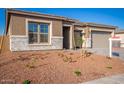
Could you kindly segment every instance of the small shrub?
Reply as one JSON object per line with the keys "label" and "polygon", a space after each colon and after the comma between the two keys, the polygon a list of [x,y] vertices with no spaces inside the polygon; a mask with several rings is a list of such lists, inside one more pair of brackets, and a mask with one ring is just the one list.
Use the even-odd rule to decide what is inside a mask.
{"label": "small shrub", "polygon": [[64,54],[60,53],[58,53],[58,56],[63,57],[64,57]]}
{"label": "small shrub", "polygon": [[90,52],[86,51],[88,50],[83,50],[82,54],[83,53],[82,55],[85,59],[85,57],[89,57],[94,53]]}
{"label": "small shrub", "polygon": [[66,55],[63,59],[64,62],[68,62],[68,57]]}
{"label": "small shrub", "polygon": [[36,68],[35,67],[36,58],[32,58],[30,63],[27,64],[26,67],[32,68]]}
{"label": "small shrub", "polygon": [[113,67],[109,66],[105,68],[112,69],[112,68]]}
{"label": "small shrub", "polygon": [[69,57],[65,56],[64,58],[63,56],[63,61],[66,62],[73,62],[72,57]]}
{"label": "small shrub", "polygon": [[26,65],[26,67],[33,68],[35,68],[34,64],[30,63]]}
{"label": "small shrub", "polygon": [[24,79],[23,84],[30,84],[32,82],[29,80],[25,80]]}
{"label": "small shrub", "polygon": [[72,58],[70,57],[66,57],[68,58],[68,62],[72,62]]}
{"label": "small shrub", "polygon": [[107,59],[111,59],[111,57],[107,56],[106,57]]}
{"label": "small shrub", "polygon": [[81,71],[79,70],[75,70],[74,72],[76,75],[77,76],[81,76]]}

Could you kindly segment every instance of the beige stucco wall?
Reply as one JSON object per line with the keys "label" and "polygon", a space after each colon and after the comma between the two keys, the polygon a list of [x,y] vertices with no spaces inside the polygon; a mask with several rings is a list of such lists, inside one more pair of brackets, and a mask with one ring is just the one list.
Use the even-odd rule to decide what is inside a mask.
{"label": "beige stucco wall", "polygon": [[53,30],[52,35],[55,36],[62,36],[62,21],[53,20],[52,23],[52,32]]}
{"label": "beige stucco wall", "polygon": [[13,35],[26,35],[26,26],[25,21],[26,21],[24,17],[20,17],[18,16],[12,15],[10,21],[10,34]]}
{"label": "beige stucco wall", "polygon": [[55,36],[62,36],[62,21],[58,20],[54,20],[42,18],[33,17],[25,16],[16,15],[12,15],[10,21],[10,34],[13,35],[26,35],[26,19],[30,19],[35,20],[35,19],[41,21],[39,20],[43,21],[41,20],[50,21],[52,22],[52,35]]}

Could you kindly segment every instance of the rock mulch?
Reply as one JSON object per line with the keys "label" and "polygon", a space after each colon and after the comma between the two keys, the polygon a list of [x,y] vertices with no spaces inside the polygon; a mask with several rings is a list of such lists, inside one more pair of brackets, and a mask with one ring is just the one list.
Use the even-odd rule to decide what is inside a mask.
{"label": "rock mulch", "polygon": [[32,81],[30,82],[33,83],[54,84],[69,84],[67,83],[73,84],[85,82],[91,80],[97,79],[102,77],[114,75],[124,73],[124,61],[121,60],[116,58],[111,58],[104,56],[92,54],[90,56],[83,58],[85,57],[82,57],[80,52],[74,51],[67,51],[61,50],[63,51],[42,51],[22,52],[11,52],[5,53],[0,55],[0,83],[22,83],[26,80]]}

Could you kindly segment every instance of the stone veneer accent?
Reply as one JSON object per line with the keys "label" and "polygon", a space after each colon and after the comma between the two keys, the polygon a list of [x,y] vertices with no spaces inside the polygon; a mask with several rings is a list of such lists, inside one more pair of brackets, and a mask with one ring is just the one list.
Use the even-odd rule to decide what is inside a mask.
{"label": "stone veneer accent", "polygon": [[51,45],[32,45],[28,44],[28,37],[24,36],[11,36],[10,39],[10,47],[11,51],[18,51],[33,50],[44,50],[59,49],[63,49],[63,38],[61,37],[52,37],[51,40]]}

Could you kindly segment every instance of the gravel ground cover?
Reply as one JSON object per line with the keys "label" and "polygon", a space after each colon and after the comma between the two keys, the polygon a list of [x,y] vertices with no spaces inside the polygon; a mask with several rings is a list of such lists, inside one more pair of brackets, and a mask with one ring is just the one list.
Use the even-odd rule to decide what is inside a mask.
{"label": "gravel ground cover", "polygon": [[119,74],[124,73],[124,61],[117,58],[111,58],[104,56],[93,54],[88,55],[90,56],[85,57],[81,56],[81,53],[76,51],[71,51],[59,50],[57,51],[40,51],[20,52],[8,52],[0,55],[0,83],[14,83],[21,84],[27,82],[37,84],[75,84],[85,82],[91,80],[97,79],[103,77]]}

